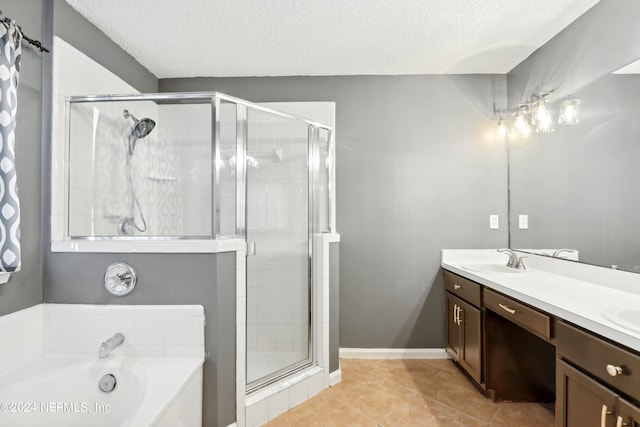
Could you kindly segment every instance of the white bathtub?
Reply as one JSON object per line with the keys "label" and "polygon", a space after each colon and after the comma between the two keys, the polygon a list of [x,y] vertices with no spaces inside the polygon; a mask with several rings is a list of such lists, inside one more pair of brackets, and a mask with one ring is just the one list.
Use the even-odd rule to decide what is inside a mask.
{"label": "white bathtub", "polygon": [[[0,377],[0,426],[21,427],[25,426],[98,427],[124,426],[141,427],[151,426],[158,427],[202,426],[202,358],[192,357],[110,357],[106,359],[83,356],[43,356]],[[99,379],[106,374],[114,374],[118,383],[111,393],[103,393],[98,386]]]}

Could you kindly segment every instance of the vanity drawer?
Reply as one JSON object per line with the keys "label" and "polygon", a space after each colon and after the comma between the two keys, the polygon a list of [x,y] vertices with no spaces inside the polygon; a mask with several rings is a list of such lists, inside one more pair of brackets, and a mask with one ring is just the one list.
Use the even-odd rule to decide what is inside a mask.
{"label": "vanity drawer", "polygon": [[[557,329],[557,352],[559,356],[571,362],[606,383],[636,399],[640,399],[640,355],[630,352],[591,334],[576,328],[563,322],[558,322]],[[616,373],[616,367],[620,368],[621,372]],[[612,375],[608,373],[608,365]]]}
{"label": "vanity drawer", "polygon": [[552,339],[552,327],[551,329],[552,320],[550,316],[525,305],[510,298],[485,288],[484,291],[484,303],[485,307],[490,309],[498,314],[546,339]]}
{"label": "vanity drawer", "polygon": [[477,307],[481,307],[481,285],[463,277],[457,275],[446,270],[444,270],[445,288],[446,290]]}

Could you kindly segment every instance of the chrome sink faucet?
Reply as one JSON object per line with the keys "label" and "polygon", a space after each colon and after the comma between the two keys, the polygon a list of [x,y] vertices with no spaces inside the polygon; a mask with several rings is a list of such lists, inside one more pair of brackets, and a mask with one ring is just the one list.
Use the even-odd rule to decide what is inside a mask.
{"label": "chrome sink faucet", "polygon": [[124,342],[124,336],[120,333],[116,333],[110,338],[106,341],[102,343],[99,349],[99,358],[107,358],[113,350],[114,350]]}
{"label": "chrome sink faucet", "polygon": [[523,260],[525,257],[518,258],[517,254],[514,250],[507,248],[503,248],[496,250],[501,253],[505,253],[509,255],[509,259],[506,265],[508,267],[522,270],[526,269]]}
{"label": "chrome sink faucet", "polygon": [[577,251],[575,249],[561,248],[562,249],[557,249],[553,252],[552,257],[557,258],[565,258],[560,255],[563,253],[573,253]]}

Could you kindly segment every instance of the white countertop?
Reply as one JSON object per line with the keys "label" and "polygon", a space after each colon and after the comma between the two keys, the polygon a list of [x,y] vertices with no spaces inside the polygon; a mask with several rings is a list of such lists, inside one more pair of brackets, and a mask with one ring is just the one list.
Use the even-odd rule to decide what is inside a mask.
{"label": "white countertop", "polygon": [[640,352],[640,334],[622,327],[608,320],[601,314],[608,309],[640,309],[640,275],[600,268],[604,271],[594,273],[594,282],[584,280],[585,272],[579,270],[599,268],[555,259],[527,254],[527,272],[511,274],[489,273],[468,270],[463,267],[483,263],[506,263],[507,257],[493,250],[443,250],[441,264],[443,268],[481,284],[604,337]]}

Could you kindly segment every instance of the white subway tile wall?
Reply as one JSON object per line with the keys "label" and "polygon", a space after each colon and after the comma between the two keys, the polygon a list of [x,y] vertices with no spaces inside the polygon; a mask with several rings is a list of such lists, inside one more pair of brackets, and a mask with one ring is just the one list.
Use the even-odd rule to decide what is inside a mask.
{"label": "white subway tile wall", "polygon": [[0,375],[45,355],[77,355],[97,357],[99,346],[116,333],[122,333],[125,337],[124,343],[113,351],[113,356],[142,357],[204,357],[204,311],[201,305],[179,306],[138,306],[59,304],[41,304],[0,317]]}
{"label": "white subway tile wall", "polygon": [[155,306],[133,305],[129,306],[109,305],[54,304],[43,304],[42,309],[44,325],[42,338],[43,346],[43,354],[65,354],[95,356],[101,343],[117,333],[123,333],[126,341],[111,353],[116,356],[138,357],[142,356],[165,357],[204,357],[204,311],[202,306]]}

